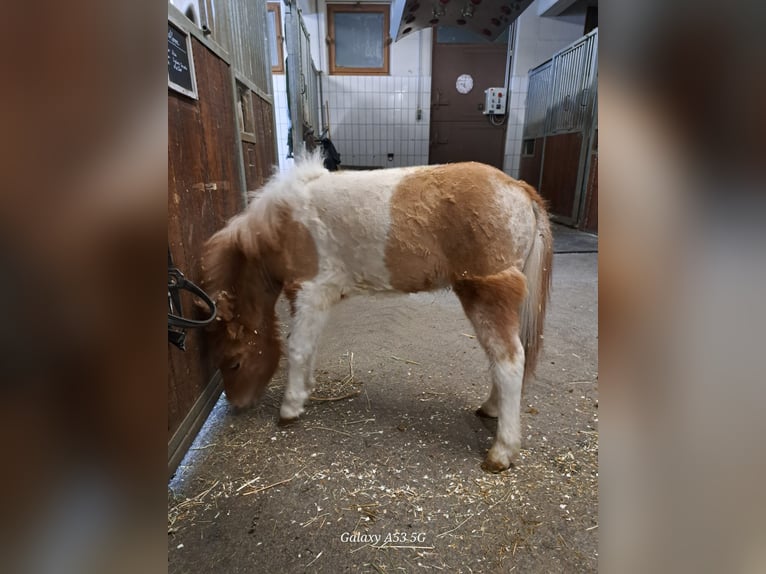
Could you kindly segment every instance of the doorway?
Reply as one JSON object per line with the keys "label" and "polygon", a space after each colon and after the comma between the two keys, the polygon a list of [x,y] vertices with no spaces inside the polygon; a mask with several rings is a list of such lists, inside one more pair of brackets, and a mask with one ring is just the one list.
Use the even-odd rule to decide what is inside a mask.
{"label": "doorway", "polygon": [[507,31],[492,43],[465,28],[441,26],[436,28],[433,35],[430,137],[429,138],[429,164],[435,164],[464,161],[477,161],[503,169],[506,127],[505,121],[500,125],[493,125],[488,116],[483,114],[485,98],[484,92],[488,87],[504,87],[509,35]]}

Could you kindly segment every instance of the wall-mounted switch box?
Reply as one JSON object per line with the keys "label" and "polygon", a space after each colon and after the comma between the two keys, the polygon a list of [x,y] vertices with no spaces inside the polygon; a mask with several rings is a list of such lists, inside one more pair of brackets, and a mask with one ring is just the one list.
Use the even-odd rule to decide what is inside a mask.
{"label": "wall-mounted switch box", "polygon": [[485,104],[483,114],[488,115],[488,114],[503,115],[506,113],[506,109],[507,93],[504,87],[492,87],[485,90]]}

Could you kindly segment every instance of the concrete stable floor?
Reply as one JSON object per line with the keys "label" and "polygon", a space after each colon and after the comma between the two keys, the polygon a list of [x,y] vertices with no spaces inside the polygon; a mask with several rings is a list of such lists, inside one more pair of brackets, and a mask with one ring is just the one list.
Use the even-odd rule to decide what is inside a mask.
{"label": "concrete stable floor", "polygon": [[244,413],[234,415],[222,397],[168,487],[168,564],[170,573],[409,572],[419,569],[452,572],[588,572],[597,570],[598,526],[597,237],[555,225],[556,250],[550,311],[546,322],[545,347],[536,378],[528,384],[522,401],[523,446],[515,467],[499,475],[486,474],[478,467],[493,437],[496,423],[473,415],[489,389],[487,362],[454,295],[448,292],[347,300],[338,305],[324,334],[317,363],[317,389],[300,422],[286,428],[277,427],[278,407],[284,387],[284,366],[280,369],[262,404]]}

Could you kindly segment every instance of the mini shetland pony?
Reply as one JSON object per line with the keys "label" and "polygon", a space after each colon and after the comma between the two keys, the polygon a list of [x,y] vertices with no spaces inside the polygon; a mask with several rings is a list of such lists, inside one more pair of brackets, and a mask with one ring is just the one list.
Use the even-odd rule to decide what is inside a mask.
{"label": "mini shetland pony", "polygon": [[277,368],[281,350],[274,308],[281,291],[289,298],[294,321],[288,345],[288,381],[280,411],[280,423],[298,418],[314,385],[313,370],[318,340],[332,306],[346,296],[361,293],[388,292],[410,293],[452,287],[491,363],[492,390],[476,414],[498,418],[497,436],[481,467],[494,473],[508,468],[520,448],[520,403],[523,380],[533,371],[542,341],[542,328],[551,275],[552,240],[548,217],[541,198],[527,183],[513,179],[496,169],[476,162],[367,171],[327,172],[317,157],[299,163],[288,173],[274,177],[253,199],[249,207],[208,240],[204,262],[207,289],[218,302],[219,317],[212,335],[217,344],[226,394],[232,405],[243,407],[258,401]]}

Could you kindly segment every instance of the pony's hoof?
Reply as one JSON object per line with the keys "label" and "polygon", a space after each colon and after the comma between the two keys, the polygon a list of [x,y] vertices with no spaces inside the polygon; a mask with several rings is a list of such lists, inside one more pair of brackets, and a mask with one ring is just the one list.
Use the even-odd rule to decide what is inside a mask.
{"label": "pony's hoof", "polygon": [[482,407],[479,407],[475,412],[476,416],[483,418],[493,419],[497,419],[497,415],[491,415],[484,411]]}
{"label": "pony's hoof", "polygon": [[299,418],[300,417],[293,417],[289,418],[283,417],[280,416],[277,423],[278,426],[281,427],[287,426],[292,424],[296,422]]}
{"label": "pony's hoof", "polygon": [[513,463],[504,464],[491,458],[487,457],[481,464],[481,468],[486,472],[495,474],[506,470],[513,467]]}

